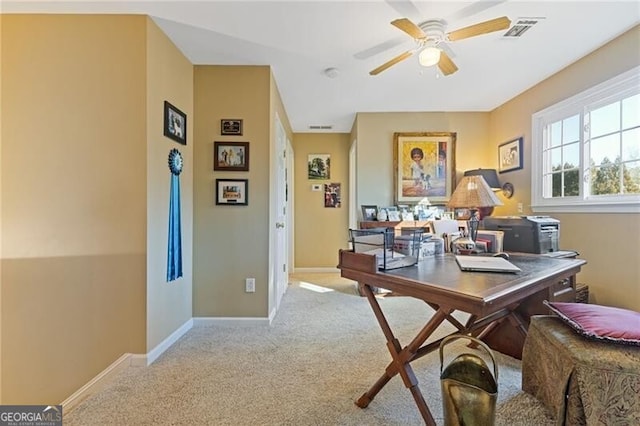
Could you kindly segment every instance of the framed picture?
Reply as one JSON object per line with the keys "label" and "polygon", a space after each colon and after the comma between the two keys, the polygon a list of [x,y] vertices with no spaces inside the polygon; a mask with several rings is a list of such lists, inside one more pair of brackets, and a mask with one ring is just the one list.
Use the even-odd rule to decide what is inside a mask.
{"label": "framed picture", "polygon": [[164,105],[164,135],[185,146],[187,142],[187,115],[165,100]]}
{"label": "framed picture", "polygon": [[330,154],[308,154],[308,179],[317,179],[323,180],[330,179]]}
{"label": "framed picture", "polygon": [[427,132],[423,133],[394,133],[393,149],[394,173],[394,195],[396,204],[407,203],[427,203],[444,204],[448,201],[455,187],[455,153],[456,133],[446,132]]}
{"label": "framed picture", "polygon": [[377,206],[375,205],[361,205],[361,206],[363,221],[375,221],[377,218]]}
{"label": "framed picture", "polygon": [[248,205],[248,179],[216,179],[216,205]]}
{"label": "framed picture", "polygon": [[501,144],[498,148],[498,161],[499,167],[498,169],[499,173],[504,173],[524,168],[523,167],[523,138],[521,137]]}
{"label": "framed picture", "polygon": [[341,208],[341,183],[329,183],[324,185],[324,191],[325,195],[324,200],[324,208]]}
{"label": "framed picture", "polygon": [[243,133],[243,119],[221,119],[221,135],[237,135],[241,136]]}
{"label": "framed picture", "polygon": [[214,142],[214,170],[221,171],[249,171],[249,142]]}

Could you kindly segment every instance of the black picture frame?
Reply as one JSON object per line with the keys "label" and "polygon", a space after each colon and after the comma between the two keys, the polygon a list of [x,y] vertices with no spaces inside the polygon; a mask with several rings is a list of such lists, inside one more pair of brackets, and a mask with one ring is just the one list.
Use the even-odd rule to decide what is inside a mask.
{"label": "black picture frame", "polygon": [[243,119],[221,119],[221,129],[220,131],[221,135],[235,135],[239,136],[243,135]]}
{"label": "black picture frame", "polygon": [[248,206],[248,179],[216,179],[216,205],[223,205]]}
{"label": "black picture frame", "polygon": [[183,145],[187,144],[187,115],[167,101],[164,101],[164,136],[165,136]]}
{"label": "black picture frame", "polygon": [[499,165],[498,170],[500,174],[517,170],[523,169],[523,136],[498,145],[498,163]]}
{"label": "black picture frame", "polygon": [[249,142],[228,142],[216,141],[214,144],[214,159],[213,157],[214,170],[219,171],[249,171],[249,156],[250,152],[249,147]]}
{"label": "black picture frame", "polygon": [[378,207],[375,205],[361,205],[362,214],[363,218],[363,221],[373,221],[377,220]]}

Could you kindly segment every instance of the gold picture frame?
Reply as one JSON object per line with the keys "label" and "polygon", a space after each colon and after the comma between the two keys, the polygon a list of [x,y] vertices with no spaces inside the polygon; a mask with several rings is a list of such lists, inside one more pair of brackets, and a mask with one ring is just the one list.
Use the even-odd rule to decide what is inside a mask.
{"label": "gold picture frame", "polygon": [[416,203],[443,204],[447,203],[455,187],[455,145],[457,136],[455,132],[417,132],[403,133],[395,132],[393,141],[394,181],[394,195],[395,203]]}

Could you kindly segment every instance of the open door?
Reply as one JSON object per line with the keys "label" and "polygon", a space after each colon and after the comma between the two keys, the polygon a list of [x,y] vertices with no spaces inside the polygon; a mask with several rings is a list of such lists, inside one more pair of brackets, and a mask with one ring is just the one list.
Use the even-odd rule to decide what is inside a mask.
{"label": "open door", "polygon": [[276,115],[275,124],[276,138],[274,150],[274,155],[276,159],[276,168],[275,191],[274,195],[275,201],[275,215],[276,219],[273,244],[274,256],[274,260],[275,308],[277,310],[288,285],[288,250],[287,243],[288,239],[287,200],[287,160],[286,156],[287,148],[287,143],[286,134],[277,114]]}

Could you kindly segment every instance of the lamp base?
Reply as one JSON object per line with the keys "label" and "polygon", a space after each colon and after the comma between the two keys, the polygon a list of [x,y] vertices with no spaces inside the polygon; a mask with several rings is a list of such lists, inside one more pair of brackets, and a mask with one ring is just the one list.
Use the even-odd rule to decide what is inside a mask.
{"label": "lamp base", "polygon": [[476,209],[472,209],[471,212],[471,216],[468,221],[467,223],[468,229],[468,234],[469,238],[475,242],[477,237],[477,233],[479,228],[479,223],[478,212]]}
{"label": "lamp base", "polygon": [[493,214],[494,208],[495,207],[481,207],[479,208],[478,209],[478,219],[481,220],[485,217],[490,215]]}
{"label": "lamp base", "polygon": [[475,248],[475,242],[471,238],[467,237],[463,237],[455,240],[452,244],[452,249],[453,253],[458,254],[471,254]]}

